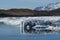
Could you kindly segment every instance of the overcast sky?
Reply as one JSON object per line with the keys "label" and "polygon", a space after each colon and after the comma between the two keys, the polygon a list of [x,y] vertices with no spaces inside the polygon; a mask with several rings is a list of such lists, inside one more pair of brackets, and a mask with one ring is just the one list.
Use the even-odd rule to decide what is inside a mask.
{"label": "overcast sky", "polygon": [[60,2],[60,0],[0,0],[0,9],[4,9],[17,8],[25,8],[34,9],[36,7],[40,6],[44,6],[50,3]]}

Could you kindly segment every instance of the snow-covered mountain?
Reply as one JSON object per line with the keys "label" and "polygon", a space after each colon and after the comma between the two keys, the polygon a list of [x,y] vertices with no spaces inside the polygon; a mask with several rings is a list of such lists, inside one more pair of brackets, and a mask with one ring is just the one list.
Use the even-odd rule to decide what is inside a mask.
{"label": "snow-covered mountain", "polygon": [[44,10],[44,7],[42,6],[40,7],[36,7],[35,10],[40,11],[40,10]]}
{"label": "snow-covered mountain", "polygon": [[51,3],[46,6],[42,7],[36,7],[35,10],[39,11],[44,10],[51,11],[49,10],[54,10],[60,8],[60,2],[55,2],[57,3]]}

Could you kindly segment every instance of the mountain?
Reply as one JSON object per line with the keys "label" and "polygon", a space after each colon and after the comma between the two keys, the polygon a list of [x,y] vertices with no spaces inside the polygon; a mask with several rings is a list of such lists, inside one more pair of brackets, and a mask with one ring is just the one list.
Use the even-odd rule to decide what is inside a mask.
{"label": "mountain", "polygon": [[54,3],[48,4],[45,8],[45,10],[54,10],[60,8],[60,2],[56,2],[58,3]]}
{"label": "mountain", "polygon": [[16,9],[18,8],[5,10],[3,9],[4,10],[0,9],[0,17],[18,17],[25,16],[23,17],[28,16],[60,16],[60,2],[56,2],[58,3],[51,3],[44,7],[43,6],[37,7],[33,10],[31,9]]}
{"label": "mountain", "polygon": [[34,11],[30,9],[14,9],[2,10],[0,8],[0,17],[13,17],[11,16],[15,17],[24,16],[30,15],[33,15]]}
{"label": "mountain", "polygon": [[60,8],[60,2],[55,2],[57,3],[51,3],[46,6],[42,7],[36,7],[35,10],[39,11],[44,10],[51,11],[49,10],[54,10]]}
{"label": "mountain", "polygon": [[25,16],[23,17],[30,16],[60,16],[60,8],[57,9],[48,11],[47,10],[43,10],[39,11],[28,9],[20,9],[8,10],[0,10],[0,17],[20,17]]}
{"label": "mountain", "polygon": [[37,7],[33,10],[41,11],[44,10],[44,7],[42,6],[41,7]]}

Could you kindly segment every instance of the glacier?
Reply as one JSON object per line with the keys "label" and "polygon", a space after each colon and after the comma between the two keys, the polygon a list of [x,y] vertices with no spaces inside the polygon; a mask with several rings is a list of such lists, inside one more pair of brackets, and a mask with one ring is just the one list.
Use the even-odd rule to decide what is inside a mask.
{"label": "glacier", "polygon": [[46,32],[44,33],[50,32],[48,33],[53,32],[51,33],[56,32],[58,33],[60,30],[60,17],[57,17],[53,16],[55,17],[49,16],[51,17],[30,17],[26,18],[23,22],[24,23],[23,26],[24,28],[24,32],[29,33],[37,33],[38,30],[38,33],[43,33]]}
{"label": "glacier", "polygon": [[[45,32],[46,33],[46,31],[48,32],[50,32],[51,30],[53,30],[53,32],[59,32],[60,31],[60,17],[59,16],[56,17],[56,16],[50,16],[48,17],[48,16],[44,17],[43,15],[42,17],[4,17],[4,18],[0,18],[0,24],[6,24],[6,25],[9,25],[12,26],[11,28],[16,28],[17,27],[20,32],[20,35],[22,33],[22,34],[28,31],[25,30],[25,26],[29,30],[32,27],[33,29],[30,30],[33,30],[33,29],[35,30],[36,29],[36,32],[37,32],[37,29],[38,31],[43,30],[43,32]],[[7,27],[9,30],[7,31],[6,28],[4,27],[5,28],[4,30],[8,32],[10,31],[11,32],[12,30],[9,29],[10,27]],[[43,28],[43,29],[39,29],[39,28]],[[46,28],[47,30],[45,30]],[[29,33],[31,33],[31,31]],[[3,30],[3,29],[0,29]],[[14,27],[14,26],[16,26]],[[52,24],[51,24],[52,23]],[[1,25],[0,25],[1,26]],[[15,29],[14,29],[15,30]],[[44,29],[44,30],[43,29]]]}

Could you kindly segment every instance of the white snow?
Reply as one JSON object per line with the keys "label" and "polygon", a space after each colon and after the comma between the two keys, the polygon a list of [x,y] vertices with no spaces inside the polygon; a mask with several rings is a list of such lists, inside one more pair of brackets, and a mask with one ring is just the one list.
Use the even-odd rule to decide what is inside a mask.
{"label": "white snow", "polygon": [[49,10],[54,10],[60,8],[60,2],[55,2],[57,3],[51,3],[46,6],[40,7],[36,7],[35,10],[39,11],[44,10],[51,11]]}

